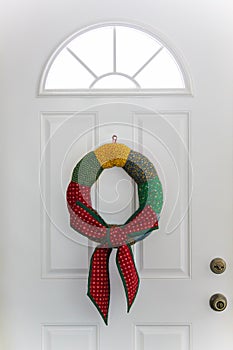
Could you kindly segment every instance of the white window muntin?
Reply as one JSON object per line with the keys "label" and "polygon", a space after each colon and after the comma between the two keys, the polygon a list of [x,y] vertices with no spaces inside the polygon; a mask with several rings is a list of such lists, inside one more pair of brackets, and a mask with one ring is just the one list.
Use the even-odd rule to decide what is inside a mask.
{"label": "white window muntin", "polygon": [[[59,47],[51,56],[43,72],[40,82],[39,91],[39,95],[119,95],[123,94],[130,95],[179,94],[191,94],[191,85],[189,76],[182,62],[170,47],[168,51],[167,45],[150,32],[138,26],[121,23],[105,23],[92,26],[84,29],[74,34],[64,42]],[[130,50],[124,55],[124,45],[127,50],[127,38],[124,43],[124,38],[131,35],[136,32],[137,37],[134,45],[130,47],[133,52],[130,58]],[[83,48],[88,47],[84,56],[80,55],[79,48]],[[92,41],[94,32],[97,38],[98,33],[101,40]],[[133,59],[136,55],[137,44],[139,52],[142,52],[137,59]],[[137,60],[141,60],[141,65],[136,69]],[[57,63],[60,68],[56,70],[54,67]],[[97,63],[103,60],[102,67]],[[87,38],[89,34],[89,49]],[[127,73],[127,67],[132,71]],[[121,35],[121,41],[117,40]],[[53,79],[50,78],[54,74]],[[114,83],[114,87],[110,85]],[[69,80],[69,73],[71,77]]]}

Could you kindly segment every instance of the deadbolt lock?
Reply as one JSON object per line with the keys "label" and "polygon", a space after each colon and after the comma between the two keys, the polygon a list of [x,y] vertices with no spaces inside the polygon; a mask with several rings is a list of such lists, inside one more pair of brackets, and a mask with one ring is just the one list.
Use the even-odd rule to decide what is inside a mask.
{"label": "deadbolt lock", "polygon": [[219,293],[215,294],[210,298],[210,305],[213,310],[216,311],[220,312],[226,309],[227,305],[227,300],[225,296]]}
{"label": "deadbolt lock", "polygon": [[226,269],[226,262],[221,258],[216,258],[212,260],[210,264],[211,271],[216,274],[222,274]]}

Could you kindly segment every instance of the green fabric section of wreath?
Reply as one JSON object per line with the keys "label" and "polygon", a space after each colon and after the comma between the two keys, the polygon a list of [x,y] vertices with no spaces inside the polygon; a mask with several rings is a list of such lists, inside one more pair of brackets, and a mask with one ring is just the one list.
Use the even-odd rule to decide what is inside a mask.
{"label": "green fabric section of wreath", "polygon": [[147,205],[150,205],[154,211],[158,214],[161,212],[163,203],[163,194],[162,185],[160,181],[158,176],[156,176],[156,177],[147,181],[143,183],[138,184],[138,194],[140,206],[140,208],[144,208],[146,204]]}
{"label": "green fabric section of wreath", "polygon": [[72,177],[72,181],[73,181],[80,184],[80,185],[91,186],[93,185],[100,175],[102,173],[103,169],[100,164],[94,152],[90,152],[84,156],[76,166],[73,171]]}
{"label": "green fabric section of wreath", "polygon": [[132,177],[137,184],[145,183],[146,182],[151,179],[155,178],[157,175],[157,173],[153,165],[149,160],[149,159],[140,153],[135,151],[131,150],[126,162],[125,166],[123,167],[126,172]]}

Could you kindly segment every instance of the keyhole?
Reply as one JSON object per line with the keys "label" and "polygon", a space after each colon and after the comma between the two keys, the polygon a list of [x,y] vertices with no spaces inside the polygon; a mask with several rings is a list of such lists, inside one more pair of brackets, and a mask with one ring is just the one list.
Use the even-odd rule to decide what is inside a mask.
{"label": "keyhole", "polygon": [[222,301],[218,301],[220,302],[217,302],[217,308],[221,310],[222,309],[224,308],[224,303]]}

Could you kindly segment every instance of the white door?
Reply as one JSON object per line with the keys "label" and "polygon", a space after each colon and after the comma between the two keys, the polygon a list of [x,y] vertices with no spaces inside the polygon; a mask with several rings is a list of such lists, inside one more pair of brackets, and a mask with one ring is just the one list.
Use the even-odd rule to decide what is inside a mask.
{"label": "white door", "polygon": [[[2,141],[1,244],[1,345],[3,350],[72,350],[76,349],[103,350],[131,349],[140,350],[231,350],[233,345],[232,321],[233,317],[232,297],[233,293],[232,176],[232,70],[233,50],[231,42],[233,31],[231,18],[232,6],[227,0],[223,2],[188,3],[184,1],[152,2],[113,2],[104,1],[98,2],[39,2],[35,4],[26,1],[7,3],[1,15],[2,49],[1,74],[1,137]],[[70,228],[65,199],[65,193],[74,166],[84,154],[111,140],[113,134],[118,135],[118,142],[122,142],[149,157],[157,169],[163,185],[165,200],[160,222],[160,230],[134,246],[135,259],[141,281],[139,292],[130,313],[126,314],[126,301],[113,253],[110,262],[111,295],[108,327],[104,324],[97,310],[86,295],[89,262],[93,249],[92,245]],[[48,58],[63,40],[90,24],[122,22],[144,28],[161,40],[183,67],[185,86],[183,90],[169,89],[152,93],[145,89],[136,94],[121,90],[117,95],[110,91],[100,94],[75,94],[38,96],[38,83]],[[120,224],[136,209],[137,203],[134,184],[122,169],[105,170],[92,194],[93,204],[105,219]],[[211,309],[209,304],[210,296],[221,292],[228,300],[227,308],[220,313]],[[210,260],[221,256],[226,262],[226,272],[216,275],[210,269]]]}

